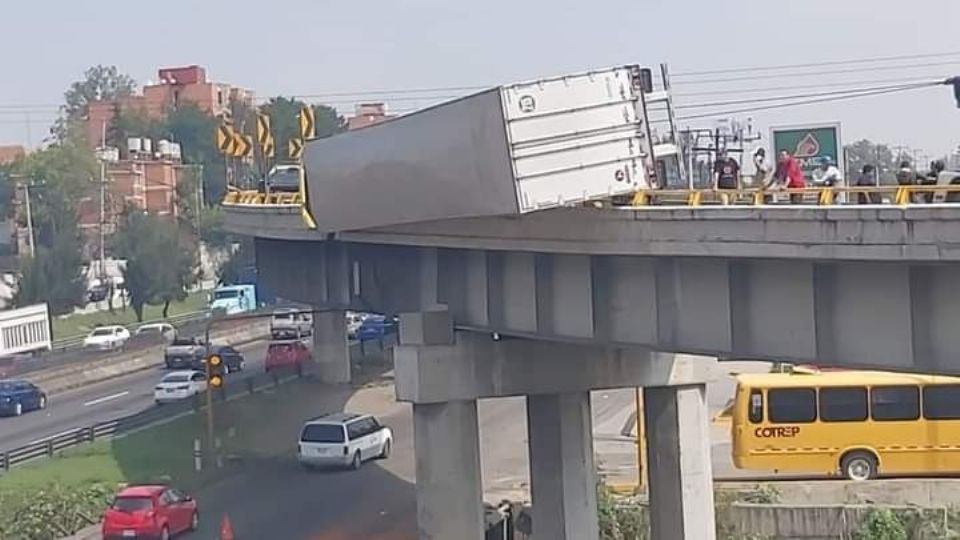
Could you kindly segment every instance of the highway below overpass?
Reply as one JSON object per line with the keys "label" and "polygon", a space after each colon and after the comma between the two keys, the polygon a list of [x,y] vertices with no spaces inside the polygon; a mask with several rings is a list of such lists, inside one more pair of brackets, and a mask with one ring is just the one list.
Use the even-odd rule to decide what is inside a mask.
{"label": "highway below overpass", "polygon": [[[166,371],[158,368],[137,372],[50,396],[46,410],[28,412],[19,417],[0,417],[0,451],[8,450],[39,441],[76,429],[134,414],[150,407],[154,407],[153,388]],[[239,347],[246,360],[245,371],[228,376],[231,383],[263,372],[266,347],[266,342],[262,341]]]}
{"label": "highway below overpass", "polygon": [[[197,493],[205,521],[197,538],[216,537],[222,516],[229,516],[238,538],[280,538],[322,540],[372,539],[387,540],[416,539],[416,517],[414,461],[410,404],[395,402],[393,386],[387,382],[378,386],[352,391],[344,409],[375,414],[394,430],[396,443],[390,460],[367,463],[360,471],[306,472],[298,466],[294,456],[296,433],[283,434],[290,442],[287,453],[246,463],[242,472]],[[107,420],[153,407],[152,388],[164,371],[156,368],[55,396],[47,410],[14,418],[0,418],[0,440],[3,448],[24,444],[79,426]],[[529,484],[526,416],[524,398],[482,399],[479,404],[485,499],[493,504],[506,497],[514,500],[527,498]],[[636,461],[632,436],[623,434],[635,407],[633,389],[593,392],[595,445],[600,472],[618,483],[632,482]],[[732,394],[733,380],[719,375],[708,391],[711,412],[720,410]],[[266,344],[262,342],[241,347],[247,362],[246,372],[234,375],[239,378],[262,372]],[[729,442],[721,438],[714,442],[714,464],[718,477],[733,472],[729,466]],[[714,426],[714,434],[723,434],[724,427]]]}

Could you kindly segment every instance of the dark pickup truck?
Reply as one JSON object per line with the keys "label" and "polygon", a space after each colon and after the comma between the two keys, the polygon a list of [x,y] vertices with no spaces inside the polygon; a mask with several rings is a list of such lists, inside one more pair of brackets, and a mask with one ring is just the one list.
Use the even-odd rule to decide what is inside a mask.
{"label": "dark pickup truck", "polygon": [[194,369],[197,365],[201,365],[206,352],[206,345],[201,338],[177,338],[168,346],[164,349],[164,358],[166,367],[170,369]]}

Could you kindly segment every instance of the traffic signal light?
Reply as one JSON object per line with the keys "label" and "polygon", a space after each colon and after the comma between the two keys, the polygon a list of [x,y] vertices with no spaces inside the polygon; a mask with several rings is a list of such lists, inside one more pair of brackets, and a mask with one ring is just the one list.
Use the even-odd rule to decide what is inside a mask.
{"label": "traffic signal light", "polygon": [[220,388],[223,384],[223,365],[222,358],[218,355],[214,354],[209,356],[206,363],[207,371],[207,377],[211,388]]}

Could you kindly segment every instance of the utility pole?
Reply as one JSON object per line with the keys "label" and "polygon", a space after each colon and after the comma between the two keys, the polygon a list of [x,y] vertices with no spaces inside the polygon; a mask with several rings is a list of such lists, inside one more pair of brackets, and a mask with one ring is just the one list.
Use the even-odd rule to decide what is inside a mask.
{"label": "utility pole", "polygon": [[35,258],[35,249],[34,232],[31,208],[29,186],[29,178],[24,184],[26,217],[28,232],[28,245],[31,258]]}

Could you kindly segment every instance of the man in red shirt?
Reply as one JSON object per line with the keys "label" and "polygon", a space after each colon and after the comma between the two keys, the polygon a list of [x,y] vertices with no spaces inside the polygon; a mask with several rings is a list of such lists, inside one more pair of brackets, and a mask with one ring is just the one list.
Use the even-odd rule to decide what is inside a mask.
{"label": "man in red shirt", "polygon": [[[789,189],[797,189],[805,187],[805,177],[798,161],[786,151],[781,151],[778,157],[778,162],[776,171],[774,176],[776,181]],[[791,203],[797,203],[802,202],[803,194],[799,193],[792,193],[790,196]]]}

